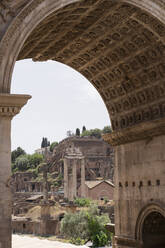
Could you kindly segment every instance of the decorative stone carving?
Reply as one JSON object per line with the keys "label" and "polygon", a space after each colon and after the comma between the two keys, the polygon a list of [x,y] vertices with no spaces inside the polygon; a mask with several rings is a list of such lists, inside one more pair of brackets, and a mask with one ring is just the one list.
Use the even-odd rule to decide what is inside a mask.
{"label": "decorative stone carving", "polygon": [[2,22],[6,22],[7,20],[8,15],[14,17],[15,15],[14,11],[13,10],[10,6],[8,1],[6,0],[1,0],[0,3],[0,17],[2,21]]}
{"label": "decorative stone carving", "polygon": [[[82,9],[82,3],[78,2],[68,6],[50,15],[42,22],[38,26],[27,39],[18,59],[31,58],[42,61],[50,59],[57,60],[72,66],[79,71],[91,81],[96,87],[105,101],[108,110],[111,116],[113,130],[117,131],[134,126],[147,121],[160,119],[162,115],[161,107],[165,93],[164,78],[164,61],[165,45],[163,39],[164,35],[161,22],[153,16],[130,4],[121,2],[113,1],[100,0],[93,2],[85,2]],[[47,34],[45,31],[49,24],[49,30]]]}
{"label": "decorative stone carving", "polygon": [[32,97],[28,95],[18,95],[4,94],[0,94],[0,117],[8,117],[12,118],[13,117],[20,112],[21,108],[28,102],[26,101]]}

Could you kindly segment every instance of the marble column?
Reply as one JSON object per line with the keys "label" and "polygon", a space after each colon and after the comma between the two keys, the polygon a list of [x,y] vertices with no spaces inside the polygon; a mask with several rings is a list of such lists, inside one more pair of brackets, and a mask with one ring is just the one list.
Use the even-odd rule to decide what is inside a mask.
{"label": "marble column", "polygon": [[81,197],[85,197],[86,196],[85,193],[85,158],[82,158],[81,161]]}
{"label": "marble column", "polygon": [[0,94],[0,248],[11,248],[11,234],[12,230],[11,225],[11,192],[10,188],[11,174],[11,121],[14,116],[19,113],[21,109],[27,102],[31,97],[27,95],[16,95],[4,94]]}
{"label": "marble column", "polygon": [[66,158],[64,158],[64,198],[68,198],[68,159]]}
{"label": "marble column", "polygon": [[72,200],[77,197],[77,159],[73,159],[72,170]]}

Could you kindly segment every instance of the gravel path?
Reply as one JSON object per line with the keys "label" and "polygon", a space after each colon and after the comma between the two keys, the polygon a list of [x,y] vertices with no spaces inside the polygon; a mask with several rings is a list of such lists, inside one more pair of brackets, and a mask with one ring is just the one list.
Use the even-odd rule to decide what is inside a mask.
{"label": "gravel path", "polygon": [[34,238],[32,237],[20,235],[13,235],[12,246],[12,248],[87,248],[87,246],[76,246],[71,244],[59,242],[57,241],[51,241],[47,240],[39,239],[35,237]]}

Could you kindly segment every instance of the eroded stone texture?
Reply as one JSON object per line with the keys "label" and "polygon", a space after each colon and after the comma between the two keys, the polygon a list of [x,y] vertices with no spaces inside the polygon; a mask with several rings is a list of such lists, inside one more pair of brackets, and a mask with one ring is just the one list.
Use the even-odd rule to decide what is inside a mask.
{"label": "eroded stone texture", "polygon": [[21,108],[27,101],[30,97],[29,96],[19,95],[2,95],[1,93],[0,98],[0,141],[1,139],[0,146],[0,247],[3,248],[7,248],[11,247],[11,196],[10,187],[11,165],[11,152],[10,154],[11,146],[10,136],[11,128],[11,119],[19,112]]}
{"label": "eroded stone texture", "polygon": [[[165,0],[83,0],[63,0],[59,1],[47,0],[31,0],[28,4],[22,0],[11,1],[3,0],[1,4],[0,19],[1,30],[0,55],[0,92],[10,92],[11,73],[15,60],[30,58],[36,61],[56,60],[71,66],[84,75],[96,88],[102,97],[110,115],[114,132],[105,139],[113,145],[118,145],[116,155],[116,206],[116,247],[141,247],[141,236],[136,236],[136,221],[144,207],[151,203],[159,205],[158,212],[162,210],[164,216],[164,182],[164,160],[163,156],[165,127],[165,86],[164,82],[165,70],[165,24]],[[19,5],[13,5],[12,12],[10,8],[14,2]],[[28,37],[25,42],[25,36]]]}
{"label": "eroded stone texture", "polygon": [[[124,244],[123,238],[129,239],[129,242],[124,242],[128,244],[136,238],[140,240],[142,236],[141,230],[137,230],[142,228],[144,219],[140,222],[140,217],[144,210],[148,207],[150,208],[150,212],[154,211],[159,212],[158,208],[155,206],[160,206],[160,209],[164,209],[165,203],[165,196],[164,198],[165,186],[164,184],[165,180],[165,169],[164,164],[165,156],[164,152],[165,142],[165,136],[158,136],[148,142],[144,140],[120,146],[116,148],[116,152],[115,185],[115,193],[114,195],[116,204],[115,221],[116,226],[115,227],[116,234],[119,238],[118,244]],[[127,247],[138,247],[132,245]],[[165,217],[165,212],[162,211],[162,213]],[[134,240],[131,244],[136,243]],[[165,245],[165,238],[164,243]]]}
{"label": "eroded stone texture", "polygon": [[[157,19],[150,14],[132,5],[119,1],[96,0],[92,1],[82,1],[65,7],[50,15],[36,27],[27,40],[24,45],[18,59],[32,58],[36,61],[55,60],[69,65],[77,70],[90,80],[100,93],[105,103],[110,114],[113,130],[118,131],[124,129],[149,121],[159,119],[165,116],[164,106],[165,104],[164,100],[165,92],[164,79],[165,71],[164,62],[165,43],[164,45],[165,31],[163,24]],[[136,134],[133,138],[136,139]]]}

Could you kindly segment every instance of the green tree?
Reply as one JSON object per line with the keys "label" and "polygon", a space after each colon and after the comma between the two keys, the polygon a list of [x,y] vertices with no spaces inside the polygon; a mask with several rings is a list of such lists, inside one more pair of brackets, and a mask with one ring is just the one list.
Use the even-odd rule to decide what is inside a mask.
{"label": "green tree", "polygon": [[82,137],[87,136],[91,136],[91,132],[89,130],[85,130],[81,135]]}
{"label": "green tree", "polygon": [[28,155],[29,167],[32,168],[36,168],[39,164],[43,162],[44,158],[42,154],[35,153],[31,155]]}
{"label": "green tree", "polygon": [[104,246],[110,243],[110,234],[106,230],[105,225],[110,221],[108,215],[103,214],[100,217],[98,207],[95,205],[91,205],[89,209],[87,210],[83,210],[79,212],[75,213],[68,213],[66,214],[61,222],[61,233],[67,238],[71,238],[73,243],[77,243],[77,240],[79,240],[79,244],[81,240],[88,241],[86,240],[91,240],[93,243],[93,247]]}
{"label": "green tree", "polygon": [[86,207],[84,206],[89,207],[91,203],[91,200],[86,198],[77,198],[74,200],[74,204],[75,204],[80,207]]}
{"label": "green tree", "polygon": [[29,162],[28,155],[24,154],[26,155],[22,155],[18,157],[17,158],[15,162],[15,169],[17,169],[19,171],[24,171],[28,170],[30,165],[29,166]]}
{"label": "green tree", "polygon": [[12,163],[15,163],[15,161],[19,156],[24,155],[27,153],[20,147],[19,146],[16,150],[12,151],[11,156]]}
{"label": "green tree", "polygon": [[84,125],[82,128],[82,133],[86,131],[86,127]]}
{"label": "green tree", "polygon": [[112,131],[111,127],[109,126],[105,126],[102,131],[103,134],[111,133]]}
{"label": "green tree", "polygon": [[50,146],[50,150],[52,153],[54,149],[58,144],[58,142],[52,142]]}
{"label": "green tree", "polygon": [[80,136],[80,129],[78,127],[76,130],[76,136]]}
{"label": "green tree", "polygon": [[82,239],[86,239],[87,240],[89,235],[88,234],[88,224],[87,213],[84,211],[79,211],[81,212],[73,213],[66,213],[64,217],[61,222],[61,233],[67,238],[75,239],[76,240],[78,238]]}
{"label": "green tree", "polygon": [[103,132],[99,129],[97,128],[95,129],[87,130],[82,133],[81,136],[89,136],[99,138],[101,138],[101,133]]}
{"label": "green tree", "polygon": [[44,137],[43,136],[41,144],[41,148],[44,148],[50,146],[50,141],[48,141],[48,139]]}
{"label": "green tree", "polygon": [[93,245],[93,247],[97,247],[104,246],[109,244],[111,239],[110,234],[107,230],[106,231],[105,225],[110,221],[108,215],[104,215],[106,214],[100,216],[94,215],[89,215],[88,218],[88,227],[90,240],[92,241]]}
{"label": "green tree", "polygon": [[101,133],[102,133],[100,129],[96,128],[89,131],[91,131],[91,136],[98,138],[101,138]]}
{"label": "green tree", "polygon": [[43,136],[41,144],[41,148],[44,148],[45,146],[45,138]]}

